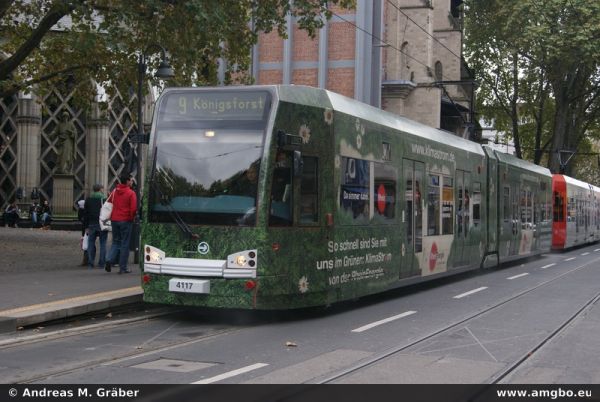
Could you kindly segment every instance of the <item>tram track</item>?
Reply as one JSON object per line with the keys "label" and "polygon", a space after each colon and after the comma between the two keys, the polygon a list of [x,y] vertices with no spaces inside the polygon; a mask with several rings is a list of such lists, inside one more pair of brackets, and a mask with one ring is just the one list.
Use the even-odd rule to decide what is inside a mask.
{"label": "tram track", "polygon": [[[470,314],[454,322],[434,330],[423,336],[386,350],[347,368],[313,382],[315,384],[329,384],[366,369],[398,354],[443,334],[451,332],[460,327],[508,304],[516,301],[533,292],[551,284],[567,276],[599,262],[599,257],[578,266],[534,286],[514,294],[475,313]],[[535,353],[558,336],[574,321],[580,317],[600,299],[600,292],[589,299],[553,331],[522,356],[493,376],[485,383],[497,384],[516,370]]]}
{"label": "tram track", "polygon": [[[141,349],[137,348],[129,352],[117,356],[97,359],[82,363],[73,365],[59,369],[53,370],[37,375],[24,378],[15,379],[15,383],[23,384],[34,383],[53,377],[72,373],[80,370],[91,369],[97,367],[117,364],[120,362],[166,351],[180,347],[188,346],[200,342],[204,342],[220,336],[237,332],[246,328],[244,327],[231,327],[216,331],[184,341],[178,341],[157,347],[145,347]],[[9,383],[12,380],[8,379]]]}
{"label": "tram track", "polygon": [[173,313],[171,309],[170,311],[161,311],[154,313],[147,314],[133,318],[119,319],[108,322],[97,323],[47,332],[46,334],[42,332],[30,335],[19,336],[3,340],[0,340],[0,350],[28,345],[51,340],[55,340],[75,336],[88,334],[127,325],[145,321]]}

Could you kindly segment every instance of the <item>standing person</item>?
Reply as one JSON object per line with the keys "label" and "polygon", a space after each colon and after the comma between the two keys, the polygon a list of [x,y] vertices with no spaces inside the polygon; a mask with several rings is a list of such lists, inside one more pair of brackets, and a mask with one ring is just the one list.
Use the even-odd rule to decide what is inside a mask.
{"label": "standing person", "polygon": [[[111,265],[118,262],[120,269],[119,274],[132,272],[127,267],[129,252],[129,246],[133,223],[137,210],[137,198],[135,193],[131,188],[133,184],[133,179],[130,173],[120,175],[120,183],[113,192],[113,206],[111,218],[112,233],[113,239],[111,248],[105,266],[106,272],[111,272]],[[119,257],[117,262],[117,256]]]}
{"label": "standing person", "polygon": [[[86,232],[86,227],[84,221],[85,198],[81,197],[78,201],[76,201],[74,206],[77,212],[78,219],[81,223],[81,232],[82,238]],[[81,266],[88,266],[88,254],[87,250],[83,250],[82,261]]]}
{"label": "standing person", "polygon": [[100,184],[95,184],[93,187],[93,192],[85,201],[83,213],[83,222],[85,230],[89,237],[88,239],[87,260],[88,266],[90,269],[94,268],[94,264],[96,253],[96,238],[99,238],[100,252],[97,266],[101,268],[106,265],[106,243],[108,235],[108,231],[102,231],[99,222],[99,213],[106,198],[103,192],[104,187]]}

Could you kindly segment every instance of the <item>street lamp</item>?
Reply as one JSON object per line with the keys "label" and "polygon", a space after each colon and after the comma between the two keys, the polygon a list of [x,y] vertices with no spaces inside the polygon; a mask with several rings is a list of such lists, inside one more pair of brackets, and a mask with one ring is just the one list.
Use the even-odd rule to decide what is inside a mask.
{"label": "street lamp", "polygon": [[140,194],[141,184],[141,153],[139,147],[139,143],[148,143],[150,137],[144,132],[143,117],[143,83],[145,79],[147,64],[146,64],[148,55],[151,50],[158,50],[161,54],[161,61],[155,75],[156,78],[167,80],[174,77],[174,72],[167,59],[166,54],[166,50],[161,45],[155,44],[151,44],[139,55],[138,66],[138,76],[137,99],[138,103],[137,118],[137,134],[128,136],[131,144],[129,163],[129,170],[131,171],[135,160],[136,176],[136,186],[135,191],[137,199],[137,209],[138,217],[134,222],[132,233],[133,241],[130,248],[135,251],[134,258],[135,263],[139,263],[139,257],[140,215],[141,198]]}

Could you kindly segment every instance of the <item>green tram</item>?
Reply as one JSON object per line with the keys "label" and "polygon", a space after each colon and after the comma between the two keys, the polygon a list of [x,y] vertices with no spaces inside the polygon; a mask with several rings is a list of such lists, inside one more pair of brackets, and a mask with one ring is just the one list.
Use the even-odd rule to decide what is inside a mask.
{"label": "green tram", "polygon": [[236,87],[167,89],[158,100],[152,125],[142,228],[144,300],[151,303],[249,309],[284,309],[331,304],[450,274],[497,265],[502,262],[551,250],[551,175],[548,170],[326,90],[302,86],[280,85]]}

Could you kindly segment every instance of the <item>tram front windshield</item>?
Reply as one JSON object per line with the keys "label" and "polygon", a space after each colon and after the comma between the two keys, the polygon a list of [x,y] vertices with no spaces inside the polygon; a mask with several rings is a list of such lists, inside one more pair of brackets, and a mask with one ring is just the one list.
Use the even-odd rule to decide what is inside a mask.
{"label": "tram front windshield", "polygon": [[269,93],[264,91],[244,91],[219,90],[215,91],[190,91],[170,92],[163,97],[157,106],[158,110],[152,168],[149,189],[149,221],[154,222],[172,222],[180,219],[189,224],[253,226],[256,222],[255,213],[258,188],[258,176],[271,100]]}

